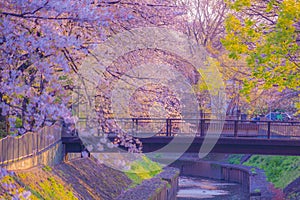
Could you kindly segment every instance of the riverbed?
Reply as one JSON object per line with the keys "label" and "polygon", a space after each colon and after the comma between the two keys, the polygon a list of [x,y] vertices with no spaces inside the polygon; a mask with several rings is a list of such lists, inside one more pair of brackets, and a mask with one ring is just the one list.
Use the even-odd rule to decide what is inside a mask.
{"label": "riverbed", "polygon": [[224,182],[219,180],[214,180],[197,177],[191,177],[181,176],[179,179],[179,190],[177,196],[177,200],[194,200],[198,199],[205,200],[203,199],[214,200],[248,200],[249,196],[245,190],[240,184]]}

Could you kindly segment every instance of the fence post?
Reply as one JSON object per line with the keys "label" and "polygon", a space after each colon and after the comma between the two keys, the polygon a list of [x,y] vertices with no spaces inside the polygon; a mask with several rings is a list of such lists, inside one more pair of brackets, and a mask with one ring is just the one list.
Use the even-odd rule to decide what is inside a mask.
{"label": "fence post", "polygon": [[238,120],[235,120],[234,123],[234,137],[237,137],[238,135]]}
{"label": "fence post", "polygon": [[172,119],[169,119],[169,136],[172,136]]}
{"label": "fence post", "polygon": [[[6,142],[6,147],[5,148],[7,153],[6,160],[7,162],[9,159],[9,152],[10,150],[8,146],[8,142]],[[7,139],[8,141],[8,138],[11,136],[8,136]]]}
{"label": "fence post", "polygon": [[42,146],[42,151],[46,146],[46,142],[45,131],[46,133],[45,129],[43,129],[42,136],[43,145]]}
{"label": "fence post", "polygon": [[166,119],[166,136],[169,136],[169,119]]}
{"label": "fence post", "polygon": [[15,138],[11,138],[13,139],[12,142],[13,140],[12,148],[13,146],[12,151],[12,160],[11,158],[12,162],[15,160],[15,153],[14,155],[15,151],[15,147],[14,149],[15,145]]}
{"label": "fence post", "polygon": [[20,158],[20,151],[19,147],[20,139],[18,139],[18,159],[17,160],[21,159]]}
{"label": "fence post", "polygon": [[35,140],[37,141],[36,148],[36,153],[38,153],[39,145],[38,146],[39,138],[39,133],[38,135],[35,131],[33,134],[35,134],[37,139]]}
{"label": "fence post", "polygon": [[271,123],[272,122],[268,121],[268,126],[267,133],[268,137],[267,135],[268,139],[270,139],[271,135],[270,126],[271,128]]}
{"label": "fence post", "polygon": [[[4,154],[4,152],[3,148],[4,150],[3,145],[3,141],[4,139],[2,137],[1,142],[2,142],[1,149],[2,147],[1,151],[2,149],[1,153]],[[1,164],[3,164],[4,160],[4,156],[2,154],[1,156]]]}
{"label": "fence post", "polygon": [[204,137],[204,123],[205,123],[204,119],[200,119],[200,133],[201,137]]}
{"label": "fence post", "polygon": [[134,119],[136,120],[136,135],[138,132],[138,118]]}
{"label": "fence post", "polygon": [[[35,142],[34,144],[35,141],[34,134],[32,134],[32,148],[31,152],[28,153],[33,155],[34,153],[34,146]],[[27,156],[27,155],[26,154],[26,156]]]}
{"label": "fence post", "polygon": [[134,118],[130,119],[132,120],[132,133],[133,135],[135,131],[134,128]]}

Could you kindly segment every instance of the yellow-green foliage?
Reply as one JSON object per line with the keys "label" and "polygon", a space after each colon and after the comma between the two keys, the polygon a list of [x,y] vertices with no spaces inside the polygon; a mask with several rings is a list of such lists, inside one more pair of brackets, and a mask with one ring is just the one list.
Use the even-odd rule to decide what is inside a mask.
{"label": "yellow-green foliage", "polygon": [[126,173],[127,176],[133,181],[133,185],[140,184],[143,180],[151,178],[162,171],[162,168],[158,163],[154,162],[145,156],[144,156],[139,160],[135,161],[131,164],[131,168]]}
{"label": "yellow-green foliage", "polygon": [[267,177],[268,181],[272,182],[277,188],[283,188],[285,187],[294,180],[300,176],[300,156],[260,156],[256,155],[251,157],[248,161],[243,164],[249,166],[254,166],[260,168],[264,170]]}
{"label": "yellow-green foliage", "polygon": [[1,183],[14,184],[15,182],[14,178],[12,176],[6,175],[8,176],[4,176],[1,180]]}
{"label": "yellow-green foliage", "polygon": [[[299,22],[300,18],[300,0],[286,0],[278,1],[272,0],[268,1],[254,0],[236,0],[234,1],[226,0],[230,8],[234,10],[233,14],[228,15],[225,21],[226,35],[222,41],[223,45],[229,52],[230,58],[239,60],[246,59],[248,65],[252,70],[252,78],[245,80],[243,92],[248,92],[259,84],[264,80],[263,89],[268,89],[276,85],[280,91],[287,88],[298,90],[300,77],[299,68],[299,54],[299,47],[298,40],[299,30],[297,30],[295,24]],[[247,14],[249,9],[255,9],[260,16],[256,17]],[[275,19],[269,16],[277,16]]]}
{"label": "yellow-green foliage", "polygon": [[52,177],[49,177],[46,181],[38,183],[38,184],[41,188],[41,190],[39,191],[44,198],[45,199],[64,199],[66,200],[77,199],[73,194],[73,193],[65,188],[65,187]]}
{"label": "yellow-green foliage", "polygon": [[52,174],[51,173],[52,169],[50,167],[46,166],[41,169],[37,169],[36,171],[29,172],[18,172],[17,175],[19,179],[19,181],[26,185],[26,189],[30,190],[32,194],[30,199],[41,199],[50,200],[55,199],[68,200],[77,199],[72,192],[71,188],[62,184],[62,181],[57,177]]}
{"label": "yellow-green foliage", "polygon": [[[0,186],[0,199],[10,200],[12,196],[10,195],[14,195],[23,193],[25,190],[25,188],[24,188],[18,184],[15,178],[16,178],[15,176],[11,175],[7,175],[3,177],[2,178],[0,182],[1,186],[3,184],[12,185],[15,187],[8,187],[10,188],[3,187],[1,188]],[[22,199],[22,195],[20,198]]]}
{"label": "yellow-green foliage", "polygon": [[44,171],[51,172],[52,170],[53,169],[49,166],[45,166],[42,168]]}

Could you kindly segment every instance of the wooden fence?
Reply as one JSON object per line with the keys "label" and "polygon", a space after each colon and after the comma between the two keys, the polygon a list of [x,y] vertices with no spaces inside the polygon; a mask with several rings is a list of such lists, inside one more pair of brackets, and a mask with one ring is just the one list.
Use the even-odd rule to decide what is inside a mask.
{"label": "wooden fence", "polygon": [[40,131],[36,132],[29,132],[21,136],[12,137],[14,136],[8,136],[0,140],[0,166],[2,166],[15,161],[28,157],[35,155],[61,140],[61,126],[55,124],[50,127],[43,127]]}

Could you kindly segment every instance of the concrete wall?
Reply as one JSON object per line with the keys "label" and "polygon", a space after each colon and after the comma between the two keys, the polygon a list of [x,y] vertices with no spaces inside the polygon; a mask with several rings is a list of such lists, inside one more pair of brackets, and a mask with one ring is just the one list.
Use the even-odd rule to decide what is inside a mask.
{"label": "concrete wall", "polygon": [[247,167],[233,165],[227,164],[229,165],[223,164],[222,163],[221,170],[222,170],[221,175],[222,175],[221,180],[238,183],[242,185],[243,187],[249,191],[251,191],[251,187],[250,183],[252,178],[252,174],[250,169]]}
{"label": "concrete wall", "polygon": [[178,189],[178,181],[180,172],[177,168],[167,167],[169,168],[165,168],[164,171],[157,175],[156,177],[161,178],[161,180],[168,182],[166,190],[167,194],[166,199],[170,200],[175,199],[176,199],[176,197]]}
{"label": "concrete wall", "polygon": [[63,145],[60,140],[58,142],[49,147],[42,151],[36,154],[26,158],[18,160],[3,166],[4,167],[8,170],[20,170],[27,169],[40,165],[47,165],[52,166],[58,164],[63,161],[64,156],[64,152]]}
{"label": "concrete wall", "polygon": [[198,176],[213,179],[223,180],[225,181],[238,183],[242,185],[245,190],[249,193],[251,200],[262,199],[270,199],[262,196],[270,196],[267,190],[270,183],[266,179],[264,171],[253,167],[234,165],[219,163],[218,162],[187,160],[181,159],[174,162],[171,166],[175,167],[180,169],[180,174],[184,176]]}
{"label": "concrete wall", "polygon": [[210,178],[215,179],[222,179],[222,169],[220,165],[209,162],[188,161],[187,161],[181,160],[179,161],[177,161],[171,165],[180,169],[180,171],[181,175],[188,176],[198,176]]}
{"label": "concrete wall", "polygon": [[145,180],[140,184],[135,187],[128,190],[121,194],[117,199],[118,200],[125,200],[123,199],[130,200],[175,200],[176,198],[178,188],[178,184],[179,170],[175,168],[169,168],[169,167],[164,169],[164,171],[159,174],[151,179]]}

